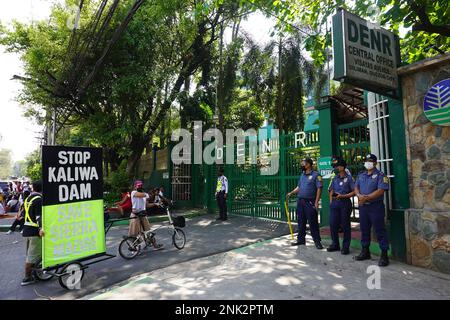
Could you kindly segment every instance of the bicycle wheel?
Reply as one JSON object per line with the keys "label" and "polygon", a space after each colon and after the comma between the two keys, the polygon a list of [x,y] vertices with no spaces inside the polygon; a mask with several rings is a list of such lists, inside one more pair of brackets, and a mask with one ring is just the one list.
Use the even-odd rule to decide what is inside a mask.
{"label": "bicycle wheel", "polygon": [[119,246],[119,253],[121,257],[125,259],[130,260],[136,257],[139,253],[141,248],[140,247],[140,243],[137,238],[138,237],[129,236],[131,237],[127,237],[123,240],[121,242]]}
{"label": "bicycle wheel", "polygon": [[42,270],[42,263],[40,262],[36,267],[35,271],[34,269],[34,274],[36,278],[40,281],[47,281],[51,280],[54,276],[54,275],[46,273]]}
{"label": "bicycle wheel", "polygon": [[78,262],[74,262],[76,263],[71,263],[64,266],[61,272],[62,274],[59,278],[59,282],[62,287],[69,290],[78,289],[80,289],[80,283],[84,276],[84,270],[82,264]]}
{"label": "bicycle wheel", "polygon": [[174,228],[174,232],[172,236],[173,245],[178,249],[180,250],[183,249],[186,243],[186,237],[184,231],[179,228]]}

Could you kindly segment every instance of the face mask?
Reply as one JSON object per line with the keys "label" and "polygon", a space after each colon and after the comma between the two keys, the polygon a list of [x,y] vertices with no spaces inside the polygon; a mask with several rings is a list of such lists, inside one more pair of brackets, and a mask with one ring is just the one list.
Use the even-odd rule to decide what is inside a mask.
{"label": "face mask", "polygon": [[137,188],[138,193],[139,192],[143,192],[143,188]]}
{"label": "face mask", "polygon": [[305,166],[301,166],[301,170],[304,171],[306,171],[306,167]]}
{"label": "face mask", "polygon": [[364,167],[368,170],[370,170],[374,168],[374,164],[371,162],[365,162]]}
{"label": "face mask", "polygon": [[340,170],[339,172],[339,169],[334,169],[334,173],[337,174],[339,174]]}

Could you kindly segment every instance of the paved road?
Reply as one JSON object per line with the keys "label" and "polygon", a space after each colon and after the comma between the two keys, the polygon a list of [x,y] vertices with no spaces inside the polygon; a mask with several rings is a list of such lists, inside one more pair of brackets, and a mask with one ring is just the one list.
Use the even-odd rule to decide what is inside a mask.
{"label": "paved road", "polygon": [[[171,246],[168,232],[162,229],[158,233],[159,240],[166,245],[167,250],[156,252],[149,252],[131,261],[126,261],[119,256],[113,259],[90,266],[86,271],[81,290],[67,291],[61,288],[57,280],[24,287],[20,287],[20,282],[23,277],[23,265],[25,253],[23,239],[18,232],[10,236],[0,233],[0,299],[71,299],[81,297],[100,289],[104,288],[141,274],[183,262],[228,251],[237,248],[265,239],[269,239],[283,235],[288,234],[288,229],[285,224],[281,224],[250,219],[242,217],[232,217],[228,222],[216,222],[212,214],[188,220],[186,228],[187,242],[186,247],[180,251]],[[107,236],[108,253],[117,254],[117,248],[122,236],[127,233],[127,227],[113,227]]]}
{"label": "paved road", "polygon": [[[376,266],[377,260],[374,256],[372,261],[356,262],[349,256],[343,256],[339,253],[329,253],[324,250],[318,251],[309,237],[307,247],[289,247],[289,237],[285,236],[224,253],[194,260],[187,263],[178,264],[130,279],[120,284],[84,297],[83,299],[188,299],[192,300],[203,299],[225,300],[230,299],[297,299],[301,300],[320,299],[344,299],[348,300],[365,299],[385,299],[389,300],[416,299],[450,300],[450,276],[396,262],[385,268],[380,268],[380,289],[368,289],[367,282],[369,275],[367,271],[369,266]],[[369,281],[372,286],[377,282]]]}

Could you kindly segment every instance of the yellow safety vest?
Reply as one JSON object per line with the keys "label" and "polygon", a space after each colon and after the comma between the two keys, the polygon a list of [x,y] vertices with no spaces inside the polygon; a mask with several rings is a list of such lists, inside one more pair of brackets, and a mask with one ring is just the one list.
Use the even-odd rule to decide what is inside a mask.
{"label": "yellow safety vest", "polygon": [[29,214],[29,210],[34,200],[39,199],[42,197],[40,196],[34,196],[29,202],[28,200],[29,198],[26,199],[24,203],[25,215],[25,221],[24,225],[29,226],[35,227],[39,227],[39,225],[31,220],[31,218]]}
{"label": "yellow safety vest", "polygon": [[220,192],[222,189],[222,183],[223,185],[222,181],[222,177],[218,178],[216,190],[216,192]]}

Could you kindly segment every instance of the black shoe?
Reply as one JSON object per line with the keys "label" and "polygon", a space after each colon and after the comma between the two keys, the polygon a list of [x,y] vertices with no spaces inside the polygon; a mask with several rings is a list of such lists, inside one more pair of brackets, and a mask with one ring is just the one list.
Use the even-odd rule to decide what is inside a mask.
{"label": "black shoe", "polygon": [[315,245],[317,249],[322,250],[324,248],[321,243],[322,242],[315,242]]}
{"label": "black shoe", "polygon": [[341,252],[342,255],[348,255],[350,252],[348,248],[344,249],[342,249]]}
{"label": "black shoe", "polygon": [[338,246],[334,246],[332,245],[327,248],[327,252],[332,252],[339,251],[340,249]]}
{"label": "black shoe", "polygon": [[36,283],[36,279],[32,276],[28,277],[27,277],[22,280],[21,285],[21,286],[25,286],[30,285]]}
{"label": "black shoe", "polygon": [[216,218],[216,221],[223,220],[221,217],[217,217],[219,218]]}
{"label": "black shoe", "polygon": [[357,261],[370,260],[371,258],[369,247],[363,247],[360,254],[357,256],[355,256],[355,260]]}
{"label": "black shoe", "polygon": [[293,242],[292,241],[291,246],[294,246],[305,245],[306,243],[302,241],[296,241],[298,242]]}
{"label": "black shoe", "polygon": [[387,250],[382,250],[382,252],[377,266],[384,267],[389,265],[389,260]]}

